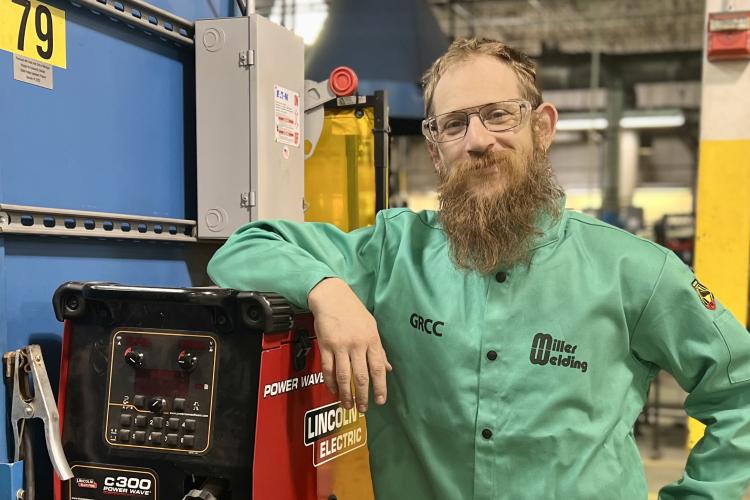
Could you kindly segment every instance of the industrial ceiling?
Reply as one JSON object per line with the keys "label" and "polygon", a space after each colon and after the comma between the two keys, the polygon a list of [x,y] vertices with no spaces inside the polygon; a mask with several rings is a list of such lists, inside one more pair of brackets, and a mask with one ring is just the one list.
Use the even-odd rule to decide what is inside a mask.
{"label": "industrial ceiling", "polygon": [[566,53],[592,52],[596,49],[603,53],[626,54],[702,50],[705,0],[444,0],[429,0],[445,33],[457,36],[484,36],[499,39],[522,49],[531,55],[539,55],[544,47]]}
{"label": "industrial ceiling", "polygon": [[[361,71],[365,78],[400,80],[387,73],[381,63],[387,55],[404,53],[404,37],[393,29],[418,31],[426,29],[404,19],[413,19],[415,9],[431,9],[439,27],[448,39],[473,36],[499,39],[528,53],[539,62],[538,80],[545,91],[623,87],[626,91],[626,106],[656,108],[668,106],[696,109],[699,105],[699,89],[701,74],[705,0],[415,0],[396,3],[377,0],[260,0],[255,3],[259,13],[273,16],[291,29],[304,23],[304,12],[328,10],[328,16],[337,18],[337,31],[341,31],[340,12],[349,12],[346,22],[355,25],[346,31],[362,42],[358,59],[377,65],[378,71]],[[397,98],[400,93],[391,90],[393,116],[404,118],[421,115],[421,110],[402,111]],[[561,109],[579,109],[575,96],[561,95],[557,97]],[[400,77],[411,89],[425,67]],[[362,17],[368,17],[367,22],[357,29],[358,17],[350,15],[354,5],[362,5]],[[348,38],[331,46],[345,48],[356,42]],[[367,10],[369,4],[390,5],[377,11]],[[334,59],[346,61],[346,57],[338,53],[329,55]],[[325,26],[319,40],[330,38]],[[599,107],[603,107],[606,94],[601,94]],[[585,96],[585,108],[590,107],[592,100]],[[669,96],[680,96],[681,101],[668,100]],[[362,55],[363,46],[374,52]]]}
{"label": "industrial ceiling", "polygon": [[[454,37],[481,36],[499,39],[522,49],[531,55],[540,55],[544,47],[566,53],[589,53],[596,49],[600,52],[614,54],[629,54],[701,50],[704,37],[705,0],[424,0],[432,8],[445,34]],[[331,0],[275,0],[277,8],[283,8],[289,24],[297,11],[319,8],[336,3]],[[256,5],[257,12],[269,16],[274,0],[257,0]]]}

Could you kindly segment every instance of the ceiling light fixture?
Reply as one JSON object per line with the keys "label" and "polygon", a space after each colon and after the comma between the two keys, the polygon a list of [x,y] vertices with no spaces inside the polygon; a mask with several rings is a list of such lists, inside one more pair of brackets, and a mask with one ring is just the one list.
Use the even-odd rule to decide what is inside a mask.
{"label": "ceiling light fixture", "polygon": [[[628,129],[674,128],[684,125],[686,120],[684,114],[681,110],[660,110],[656,111],[626,111],[619,122],[621,128]],[[568,131],[605,130],[608,126],[608,119],[602,114],[561,114],[557,123],[557,130]]]}

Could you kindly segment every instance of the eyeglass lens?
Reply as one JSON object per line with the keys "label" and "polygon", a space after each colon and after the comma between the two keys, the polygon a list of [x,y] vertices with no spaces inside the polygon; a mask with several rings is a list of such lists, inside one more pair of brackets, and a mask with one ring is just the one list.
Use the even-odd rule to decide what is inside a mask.
{"label": "eyeglass lens", "polygon": [[481,121],[489,131],[498,132],[509,130],[519,125],[522,119],[523,103],[514,101],[504,101],[483,106],[476,112],[468,113],[464,111],[451,112],[435,117],[431,129],[432,137],[439,142],[445,142],[462,138],[466,132],[470,115],[479,114]]}

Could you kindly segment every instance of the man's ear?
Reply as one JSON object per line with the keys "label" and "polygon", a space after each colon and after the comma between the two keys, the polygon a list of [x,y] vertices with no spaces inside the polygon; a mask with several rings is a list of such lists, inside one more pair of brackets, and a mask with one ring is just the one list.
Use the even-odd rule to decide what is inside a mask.
{"label": "man's ear", "polygon": [[433,162],[433,166],[438,173],[439,171],[439,167],[441,163],[440,154],[438,148],[437,143],[426,140],[427,147],[432,161]]}
{"label": "man's ear", "polygon": [[558,116],[556,108],[550,103],[544,102],[534,111],[535,117],[533,121],[534,132],[537,136],[537,139],[545,151],[548,150],[554,138]]}

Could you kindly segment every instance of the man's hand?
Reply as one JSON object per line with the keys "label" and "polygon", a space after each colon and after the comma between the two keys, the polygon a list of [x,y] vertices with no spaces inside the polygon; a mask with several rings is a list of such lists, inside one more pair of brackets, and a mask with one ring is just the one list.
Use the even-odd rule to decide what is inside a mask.
{"label": "man's hand", "polygon": [[325,385],[334,394],[338,393],[344,408],[351,409],[354,404],[351,388],[351,379],[353,374],[356,394],[357,409],[361,412],[365,412],[368,404],[368,386],[372,379],[375,400],[376,404],[384,404],[387,398],[386,371],[392,370],[380,341],[376,321],[345,282],[337,278],[329,278],[323,280],[310,291],[308,298],[308,304],[314,316]]}

